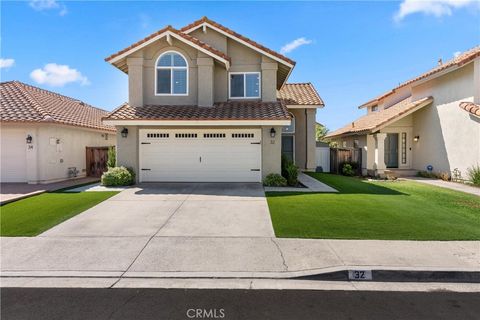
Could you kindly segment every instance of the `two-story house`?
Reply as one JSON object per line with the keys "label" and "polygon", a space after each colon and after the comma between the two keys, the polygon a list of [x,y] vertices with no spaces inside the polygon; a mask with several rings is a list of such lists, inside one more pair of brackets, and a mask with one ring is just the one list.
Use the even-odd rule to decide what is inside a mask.
{"label": "two-story house", "polygon": [[480,47],[475,47],[446,62],[439,61],[436,67],[363,104],[359,108],[368,110],[366,115],[327,135],[328,139],[337,142],[339,147],[362,148],[362,170],[364,174],[375,175],[382,175],[389,172],[398,176],[415,174],[419,171],[430,171],[438,173],[450,173],[460,171],[464,178],[468,168],[480,164]]}
{"label": "two-story house", "polygon": [[294,61],[247,38],[205,17],[178,30],[168,26],[108,57],[106,61],[128,74],[129,101],[111,112],[104,120],[105,124],[114,125],[117,129],[117,164],[134,168],[140,182],[161,181],[244,182],[260,182],[268,173],[281,173],[281,152],[292,160],[302,169],[315,169],[315,127],[316,109],[324,105],[311,83],[290,84],[286,82],[295,65]]}

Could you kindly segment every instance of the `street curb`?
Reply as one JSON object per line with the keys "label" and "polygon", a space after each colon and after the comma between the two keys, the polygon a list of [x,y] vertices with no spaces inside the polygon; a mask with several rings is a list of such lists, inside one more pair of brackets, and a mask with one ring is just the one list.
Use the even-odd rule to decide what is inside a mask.
{"label": "street curb", "polygon": [[336,267],[321,269],[298,271],[272,272],[143,272],[97,271],[1,271],[0,278],[99,278],[122,279],[246,279],[299,280],[330,281],[379,282],[441,282],[464,283],[480,283],[480,271],[468,269],[464,270],[440,269],[432,270],[428,270],[417,268],[394,268],[360,266],[356,267]]}

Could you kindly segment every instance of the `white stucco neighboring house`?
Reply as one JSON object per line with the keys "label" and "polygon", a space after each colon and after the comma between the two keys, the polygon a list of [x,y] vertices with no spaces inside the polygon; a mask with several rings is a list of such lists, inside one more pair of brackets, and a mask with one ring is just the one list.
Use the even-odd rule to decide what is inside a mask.
{"label": "white stucco neighboring house", "polygon": [[168,181],[173,182],[260,182],[268,174],[281,172],[281,154],[293,160],[301,169],[311,170],[315,169],[315,125],[316,109],[323,107],[324,103],[311,83],[286,83],[295,65],[294,61],[205,17],[179,29],[168,26],[110,56],[105,60],[128,75],[129,91],[129,101],[119,107],[104,118],[104,123],[117,127],[117,164],[133,168],[140,182]]}
{"label": "white stucco neighboring house", "polygon": [[47,183],[86,176],[99,176],[104,168],[107,147],[115,145],[116,136],[114,127],[103,124],[101,118],[107,115],[107,111],[96,108],[81,101],[17,81],[0,82],[0,102],[1,172],[0,179],[1,183],[18,182],[34,184],[39,183]]}
{"label": "white stucco neighboring house", "polygon": [[480,47],[475,47],[446,62],[439,61],[436,67],[421,75],[403,83],[391,90],[365,103],[359,107],[367,110],[367,114],[330,133],[327,138],[341,147],[362,148],[362,173],[372,175],[383,175],[390,172],[398,176],[415,174],[419,171],[445,172],[451,174],[457,168],[465,178],[467,168],[480,163]]}

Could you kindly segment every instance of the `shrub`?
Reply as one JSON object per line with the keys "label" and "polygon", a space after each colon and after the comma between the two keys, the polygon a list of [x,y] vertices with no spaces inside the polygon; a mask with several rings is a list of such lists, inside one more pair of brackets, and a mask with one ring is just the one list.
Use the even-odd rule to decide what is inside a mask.
{"label": "shrub", "polygon": [[103,173],[101,180],[101,184],[104,186],[126,186],[131,185],[135,183],[135,173],[131,168],[127,168],[122,166],[123,167],[115,167],[109,168],[107,172]]}
{"label": "shrub", "polygon": [[445,171],[443,172],[439,172],[437,175],[438,178],[444,181],[449,181],[450,179],[450,173]]}
{"label": "shrub", "polygon": [[282,187],[287,186],[287,181],[285,178],[278,174],[273,173],[267,175],[264,180],[264,184],[265,186],[276,187]]}
{"label": "shrub", "polygon": [[112,168],[116,166],[116,155],[115,148],[114,146],[110,146],[108,149],[107,160],[107,168]]}
{"label": "shrub", "polygon": [[354,176],[355,174],[355,173],[354,169],[353,169],[351,164],[347,163],[345,163],[342,168],[342,174],[346,176]]}
{"label": "shrub", "polygon": [[475,185],[480,186],[480,167],[479,165],[475,165],[467,169],[467,174],[469,178],[470,181]]}
{"label": "shrub", "polygon": [[284,156],[282,156],[281,167],[282,176],[287,180],[287,184],[290,186],[296,186],[298,183],[298,167],[289,159]]}
{"label": "shrub", "polygon": [[423,171],[416,172],[418,177],[429,178],[437,178],[436,174],[435,174],[431,172]]}

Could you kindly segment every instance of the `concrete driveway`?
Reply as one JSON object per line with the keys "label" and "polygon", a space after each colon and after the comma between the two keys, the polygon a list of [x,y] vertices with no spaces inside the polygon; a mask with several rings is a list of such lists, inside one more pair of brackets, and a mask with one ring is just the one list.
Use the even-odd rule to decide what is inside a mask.
{"label": "concrete driveway", "polygon": [[153,236],[164,237],[275,237],[266,200],[262,186],[256,183],[162,183],[160,184],[145,184],[128,189],[75,217],[41,234],[42,237],[149,237]]}

